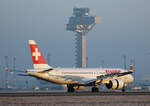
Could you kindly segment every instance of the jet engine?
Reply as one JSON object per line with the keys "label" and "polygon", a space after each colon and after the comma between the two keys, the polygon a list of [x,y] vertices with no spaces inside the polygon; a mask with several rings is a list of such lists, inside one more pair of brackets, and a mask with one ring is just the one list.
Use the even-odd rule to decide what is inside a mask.
{"label": "jet engine", "polygon": [[124,87],[124,82],[120,79],[113,79],[109,81],[110,82],[106,84],[106,87],[109,89],[120,89]]}

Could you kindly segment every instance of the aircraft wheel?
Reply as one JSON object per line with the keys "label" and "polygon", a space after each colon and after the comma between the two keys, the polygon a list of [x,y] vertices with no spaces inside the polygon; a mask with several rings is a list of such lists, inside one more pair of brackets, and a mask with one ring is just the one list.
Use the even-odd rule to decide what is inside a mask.
{"label": "aircraft wheel", "polygon": [[92,90],[92,92],[99,92],[99,89],[97,87],[93,87]]}
{"label": "aircraft wheel", "polygon": [[75,90],[73,87],[73,85],[67,85],[68,91],[69,92],[74,92]]}
{"label": "aircraft wheel", "polygon": [[122,92],[125,92],[125,88],[122,88]]}

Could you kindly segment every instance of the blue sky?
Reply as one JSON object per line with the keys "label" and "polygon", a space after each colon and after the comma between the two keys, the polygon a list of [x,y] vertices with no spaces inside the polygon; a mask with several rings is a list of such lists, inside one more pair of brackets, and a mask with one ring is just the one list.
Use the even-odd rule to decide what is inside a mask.
{"label": "blue sky", "polygon": [[127,61],[129,65],[131,59],[135,59],[136,65],[136,75],[137,77],[146,75],[150,75],[150,55],[147,54],[150,53],[150,29],[149,31],[150,23],[150,16],[149,12],[150,8],[149,6],[150,2],[149,0],[0,0],[0,47],[1,51],[0,56],[0,65],[3,66],[4,64],[4,56],[8,55],[10,67],[12,67],[12,58],[15,56],[17,60],[16,63],[18,69],[32,68],[32,63],[29,49],[28,44],[28,40],[31,39],[36,40],[44,56],[49,52],[51,53],[51,62],[52,66],[57,67],[74,67],[75,59],[75,33],[66,31],[66,24],[68,23],[68,19],[72,14],[74,7],[90,7],[90,14],[93,15],[101,16],[102,20],[102,23],[95,26],[92,31],[87,34],[87,55],[89,59],[89,67],[101,67],[101,61],[104,60],[106,67],[123,67],[123,62],[122,55],[125,54],[127,55]]}

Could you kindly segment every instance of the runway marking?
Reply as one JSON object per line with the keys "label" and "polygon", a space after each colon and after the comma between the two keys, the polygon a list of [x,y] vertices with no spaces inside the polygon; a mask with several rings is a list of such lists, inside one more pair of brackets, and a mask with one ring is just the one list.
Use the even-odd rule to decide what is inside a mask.
{"label": "runway marking", "polygon": [[39,96],[116,96],[121,95],[119,96],[132,95],[150,95],[150,92],[100,92],[96,93],[86,92],[77,92],[73,93],[63,92],[21,92],[17,93],[13,92],[15,93],[11,92],[13,93],[0,93],[0,97],[21,97],[36,96],[34,97]]}

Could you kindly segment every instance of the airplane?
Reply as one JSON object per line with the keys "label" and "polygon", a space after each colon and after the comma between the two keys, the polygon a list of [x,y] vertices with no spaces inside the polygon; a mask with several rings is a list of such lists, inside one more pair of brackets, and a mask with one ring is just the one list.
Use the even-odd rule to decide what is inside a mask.
{"label": "airplane", "polygon": [[130,83],[134,81],[134,79],[132,75],[133,71],[133,67],[134,66],[130,65],[129,71],[124,69],[118,68],[54,68],[48,65],[45,60],[39,48],[34,40],[29,40],[29,44],[31,51],[31,53],[33,64],[34,69],[27,69],[26,73],[28,76],[32,76],[46,81],[54,83],[63,85],[67,85],[67,91],[70,92],[75,92],[75,90],[85,89],[83,88],[92,86],[91,92],[99,92],[98,86],[102,85],[100,84],[106,85],[106,88],[111,89],[121,89],[123,93],[124,91],[125,93],[125,87]]}

